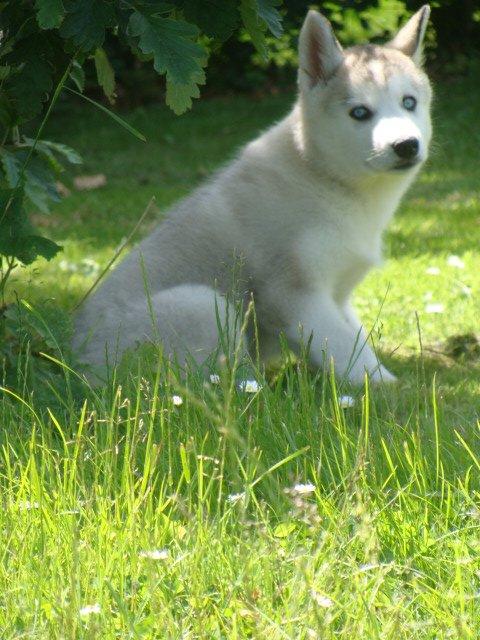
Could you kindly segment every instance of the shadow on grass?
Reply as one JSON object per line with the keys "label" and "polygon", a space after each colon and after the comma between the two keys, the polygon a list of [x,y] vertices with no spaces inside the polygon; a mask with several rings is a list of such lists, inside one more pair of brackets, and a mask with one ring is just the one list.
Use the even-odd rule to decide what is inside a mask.
{"label": "shadow on grass", "polygon": [[425,347],[423,354],[403,355],[399,354],[391,355],[386,354],[381,357],[382,362],[398,377],[398,383],[388,388],[388,392],[381,391],[380,396],[387,401],[389,410],[394,412],[396,420],[404,420],[415,411],[422,412],[422,407],[432,407],[435,399],[437,410],[441,413],[443,428],[455,428],[473,430],[480,417],[480,397],[478,380],[480,379],[480,358],[466,359],[450,357],[441,351]]}

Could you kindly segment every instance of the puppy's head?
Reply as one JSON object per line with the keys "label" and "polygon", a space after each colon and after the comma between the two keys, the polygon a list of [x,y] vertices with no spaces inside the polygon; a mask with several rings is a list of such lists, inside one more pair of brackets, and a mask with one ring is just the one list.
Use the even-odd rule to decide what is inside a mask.
{"label": "puppy's head", "polygon": [[336,39],[329,22],[317,11],[309,11],[302,28],[299,41],[299,69],[298,76],[300,96],[302,145],[309,158],[333,172],[352,179],[374,174],[383,174],[412,176],[427,157],[431,133],[430,109],[431,91],[428,79],[421,67],[422,43],[430,11],[429,6],[424,6],[410,19],[393,40],[384,46],[369,45],[357,46],[344,50]]}

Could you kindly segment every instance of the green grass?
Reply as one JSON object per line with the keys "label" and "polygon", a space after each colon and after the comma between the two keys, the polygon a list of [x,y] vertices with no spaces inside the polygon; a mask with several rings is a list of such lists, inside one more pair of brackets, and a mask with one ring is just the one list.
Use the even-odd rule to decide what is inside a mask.
{"label": "green grass", "polygon": [[[480,91],[474,80],[440,85],[435,110],[436,143],[430,162],[401,208],[386,238],[387,265],[369,276],[358,291],[357,304],[375,342],[399,380],[396,387],[352,390],[336,386],[330,377],[308,373],[301,362],[287,367],[269,380],[257,394],[242,393],[231,383],[234,372],[226,367],[217,386],[192,376],[182,383],[161,363],[132,382],[94,391],[82,387],[68,370],[48,411],[39,386],[1,395],[0,475],[1,505],[0,623],[1,639],[130,638],[409,639],[478,638],[480,633],[480,386],[478,353],[455,358],[444,349],[447,338],[478,331],[479,314],[480,166],[477,160],[480,134],[475,128]],[[72,114],[58,114],[47,135],[81,150],[86,161],[81,173],[106,173],[107,186],[92,192],[74,192],[49,216],[37,219],[66,249],[57,260],[22,270],[13,285],[38,306],[49,297],[68,310],[94,279],[94,271],[106,264],[120,241],[132,228],[153,194],[159,210],[186,192],[259,130],[287,110],[291,96],[279,96],[258,101],[239,97],[199,102],[192,113],[178,119],[161,107],[148,107],[126,116],[150,141],[144,146],[100,114],[87,108]],[[356,406],[342,409],[339,397],[352,392]],[[426,313],[430,303],[444,304],[443,314]],[[296,483],[311,483],[315,490],[305,493],[294,490]],[[464,261],[464,269],[447,264],[452,254]],[[184,399],[179,407],[173,403],[174,394]],[[154,224],[154,215],[145,224],[144,233]],[[93,613],[82,609],[97,604]]]}

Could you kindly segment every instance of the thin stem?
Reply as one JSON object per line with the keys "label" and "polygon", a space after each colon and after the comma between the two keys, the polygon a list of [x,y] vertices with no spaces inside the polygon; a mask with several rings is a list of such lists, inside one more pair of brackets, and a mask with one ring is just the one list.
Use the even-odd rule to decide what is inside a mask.
{"label": "thin stem", "polygon": [[5,295],[6,283],[11,272],[16,268],[17,264],[15,258],[11,257],[12,258],[7,257],[6,260],[7,266],[5,271],[1,270],[0,285],[0,289],[1,303],[3,307],[5,304]]}
{"label": "thin stem", "polygon": [[64,73],[58,83],[44,117],[37,132],[32,146],[31,146],[20,171],[17,181],[7,202],[3,212],[0,218],[0,222],[3,221],[7,213],[22,182],[25,171],[42,133],[45,126],[62,90],[70,72],[71,67],[75,59],[75,55],[68,64]]}
{"label": "thin stem", "polygon": [[[19,173],[18,179],[0,216],[0,224],[4,220],[22,182],[26,168],[30,160],[50,115],[66,82],[76,55],[76,53],[68,64],[56,87],[49,105],[42,121],[38,129],[32,146],[30,147],[24,162]],[[0,295],[2,304],[5,304],[5,293],[7,280],[13,270],[17,266],[17,262],[13,256],[10,257],[6,256],[7,269],[2,272],[0,279]],[[19,138],[19,132],[17,126],[12,130],[12,135]]]}
{"label": "thin stem", "polygon": [[79,301],[75,305],[72,309],[72,311],[77,310],[80,306],[97,286],[114,263],[118,258],[123,250],[133,237],[147,215],[155,201],[154,195],[150,200],[141,216],[125,240],[121,244],[109,262],[91,286]]}

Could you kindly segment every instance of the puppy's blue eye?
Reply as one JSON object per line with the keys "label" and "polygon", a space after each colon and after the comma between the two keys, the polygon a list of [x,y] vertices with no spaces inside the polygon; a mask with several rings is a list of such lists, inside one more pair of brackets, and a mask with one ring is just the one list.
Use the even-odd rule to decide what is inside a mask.
{"label": "puppy's blue eye", "polygon": [[404,108],[410,111],[414,111],[417,105],[417,99],[412,96],[405,96],[403,99],[402,103]]}
{"label": "puppy's blue eye", "polygon": [[367,107],[363,105],[359,105],[351,109],[349,113],[350,117],[356,120],[362,121],[370,119],[373,115],[373,112]]}

